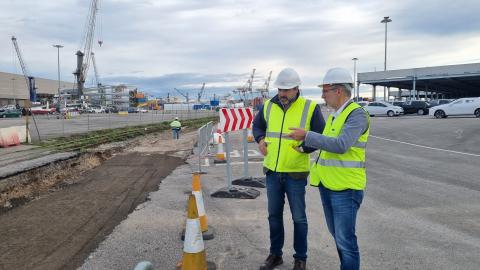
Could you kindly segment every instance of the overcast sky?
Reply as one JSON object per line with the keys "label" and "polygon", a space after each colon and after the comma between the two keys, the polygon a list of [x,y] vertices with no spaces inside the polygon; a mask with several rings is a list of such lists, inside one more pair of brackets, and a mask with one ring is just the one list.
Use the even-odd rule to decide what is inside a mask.
{"label": "overcast sky", "polygon": [[[388,52],[387,69],[394,69],[480,62],[480,0],[452,1],[415,0],[393,1],[384,0],[340,1],[305,0],[301,1],[264,0],[260,1],[210,0],[100,0],[94,49],[102,83],[125,83],[135,85],[151,94],[161,96],[175,87],[183,89],[198,88],[205,82],[208,96],[221,89],[231,89],[245,83],[252,69],[257,68],[255,87],[261,87],[271,69],[275,75],[285,66],[294,67],[301,74],[304,89],[313,88],[321,81],[327,69],[338,66],[353,70],[353,57],[358,57],[357,72],[382,70],[384,59],[384,24],[380,23],[384,16],[390,16],[393,21],[388,24]],[[31,74],[37,77],[57,79],[57,51],[51,44],[61,44],[65,46],[60,52],[62,80],[72,81],[76,62],[75,52],[80,48],[90,0],[1,0],[0,5],[0,71],[17,73],[21,72],[10,38],[15,35]],[[103,40],[102,48],[98,46],[97,40]],[[92,83],[91,75],[87,82]]]}

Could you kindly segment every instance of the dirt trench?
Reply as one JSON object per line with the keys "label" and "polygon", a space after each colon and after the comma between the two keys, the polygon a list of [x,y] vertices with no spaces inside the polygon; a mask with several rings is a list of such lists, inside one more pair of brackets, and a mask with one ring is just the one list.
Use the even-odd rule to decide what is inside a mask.
{"label": "dirt trench", "polygon": [[108,159],[101,160],[101,164],[73,178],[69,177],[55,184],[54,191],[43,194],[29,202],[0,214],[0,269],[75,269],[81,265],[85,259],[114,228],[119,223],[141,203],[148,199],[148,193],[157,190],[162,180],[178,166],[184,163],[184,159],[190,153],[195,141],[195,132],[185,134],[179,141],[170,140],[170,132],[146,136],[138,140],[130,147]]}

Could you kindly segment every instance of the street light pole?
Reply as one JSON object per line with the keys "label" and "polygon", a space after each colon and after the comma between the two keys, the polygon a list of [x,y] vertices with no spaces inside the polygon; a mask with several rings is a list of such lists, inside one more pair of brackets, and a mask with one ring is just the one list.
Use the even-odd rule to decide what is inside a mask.
{"label": "street light pole", "polygon": [[64,117],[61,110],[62,106],[61,104],[62,102],[60,90],[61,86],[60,73],[60,67],[59,52],[60,48],[63,48],[64,46],[58,44],[56,45],[51,45],[56,48],[57,48],[57,61],[58,79],[58,104],[59,114],[62,119],[62,133],[64,136]]}
{"label": "street light pole", "polygon": [[58,45],[52,45],[52,46],[57,48],[57,59],[58,75],[58,93],[59,103],[60,101],[60,90],[61,86],[60,79],[60,67],[59,52],[60,48],[61,48],[65,47],[61,45],[56,44]]}
{"label": "street light pole", "polygon": [[[384,62],[384,71],[386,71],[387,63],[387,24],[393,21],[388,17],[390,16],[387,16],[380,22],[385,24],[385,45]],[[384,100],[385,102],[386,94],[386,89],[384,85]]]}
{"label": "street light pole", "polygon": [[356,58],[352,58],[352,59],[354,62],[354,81],[353,79],[354,85],[354,92],[356,96],[356,100],[358,103],[359,99],[359,90],[357,86],[356,73],[356,61],[359,59],[355,57]]}

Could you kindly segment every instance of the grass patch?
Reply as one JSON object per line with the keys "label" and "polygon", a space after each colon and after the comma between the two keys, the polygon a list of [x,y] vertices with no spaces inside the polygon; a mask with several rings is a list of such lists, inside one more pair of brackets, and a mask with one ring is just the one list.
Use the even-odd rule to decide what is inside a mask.
{"label": "grass patch", "polygon": [[[143,135],[170,130],[170,121],[165,121],[159,123],[149,124],[119,128],[94,131],[87,133],[72,135],[68,137],[60,137],[40,142],[35,144],[53,151],[83,151],[101,144],[119,141],[123,141]],[[210,121],[218,121],[218,117],[207,117],[203,118],[186,120],[181,121],[183,126],[194,129],[199,128]]]}

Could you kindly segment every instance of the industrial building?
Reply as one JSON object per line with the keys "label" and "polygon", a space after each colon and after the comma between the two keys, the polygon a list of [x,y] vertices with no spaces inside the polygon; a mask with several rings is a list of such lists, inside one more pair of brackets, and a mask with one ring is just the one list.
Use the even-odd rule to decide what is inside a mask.
{"label": "industrial building", "polygon": [[[1,72],[0,73],[0,106],[11,104],[18,104],[23,107],[25,105],[25,101],[29,99],[29,92],[28,88],[27,83],[23,75]],[[48,100],[52,100],[54,96],[58,94],[58,81],[54,80],[39,78],[35,78],[37,97],[37,101]],[[73,83],[61,81],[59,86],[62,88],[73,88]]]}
{"label": "industrial building", "polygon": [[[405,69],[358,73],[357,88],[362,84],[367,84],[372,86],[372,99],[378,98],[377,90],[384,91],[383,96],[384,100],[389,100],[392,96],[394,100],[410,100],[447,98],[480,97],[480,63],[470,64],[452,65],[428,67]],[[398,89],[397,91],[390,91],[390,87]]]}

